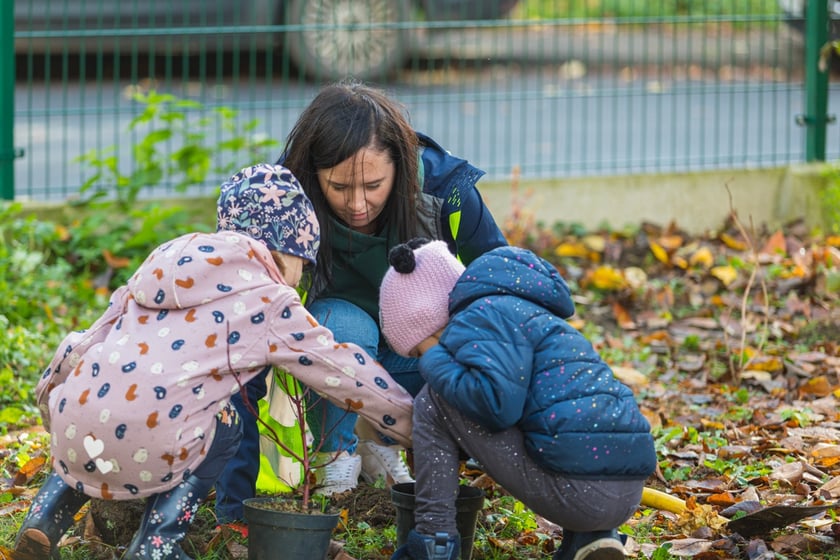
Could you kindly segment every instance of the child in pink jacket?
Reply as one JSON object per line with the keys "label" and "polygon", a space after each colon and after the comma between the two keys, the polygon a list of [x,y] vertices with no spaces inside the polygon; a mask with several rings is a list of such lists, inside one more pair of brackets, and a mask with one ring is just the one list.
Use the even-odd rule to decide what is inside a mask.
{"label": "child in pink jacket", "polygon": [[334,403],[364,416],[376,426],[385,442],[410,445],[412,399],[380,366],[355,344],[336,344],[330,331],[320,326],[304,308],[295,289],[305,264],[315,264],[319,241],[319,225],[310,202],[292,173],[280,165],[261,164],[241,170],[222,186],[218,204],[218,232],[186,234],[156,248],[123,287],[113,292],[108,310],[86,331],[72,333],[63,341],[38,385],[38,402],[50,434],[53,472],[37,494],[16,539],[15,551],[37,558],[58,557],[57,542],[73,522],[73,515],[92,497],[115,500],[148,498],[142,523],[123,558],[189,559],[179,546],[197,510],[239,444],[242,426],[229,400],[249,380],[276,365]]}

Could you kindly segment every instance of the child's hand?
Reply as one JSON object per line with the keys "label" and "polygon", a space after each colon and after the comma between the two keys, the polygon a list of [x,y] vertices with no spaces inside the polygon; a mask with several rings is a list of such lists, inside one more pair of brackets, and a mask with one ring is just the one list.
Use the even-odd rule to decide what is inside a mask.
{"label": "child's hand", "polygon": [[410,357],[419,357],[421,356],[432,347],[439,343],[441,334],[443,329],[439,330],[422,341],[410,352]]}

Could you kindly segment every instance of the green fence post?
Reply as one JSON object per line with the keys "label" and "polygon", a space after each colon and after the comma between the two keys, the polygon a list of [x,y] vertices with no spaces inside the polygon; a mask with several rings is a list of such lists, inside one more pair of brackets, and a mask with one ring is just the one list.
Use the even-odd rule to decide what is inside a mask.
{"label": "green fence post", "polygon": [[16,155],[14,148],[14,104],[15,82],[14,27],[14,2],[10,0],[0,0],[0,199],[9,200],[14,200],[14,160]]}
{"label": "green fence post", "polygon": [[821,71],[819,67],[820,52],[828,40],[828,15],[825,2],[815,1],[808,3],[806,11],[805,43],[805,66],[806,112],[803,123],[807,126],[806,135],[806,161],[825,161],[826,147],[826,129],[828,121],[827,109],[828,93],[828,71]]}

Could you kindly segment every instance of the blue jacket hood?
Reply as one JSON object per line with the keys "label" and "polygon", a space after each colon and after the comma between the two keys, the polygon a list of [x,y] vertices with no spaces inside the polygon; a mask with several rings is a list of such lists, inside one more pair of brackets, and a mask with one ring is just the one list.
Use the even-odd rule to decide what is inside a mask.
{"label": "blue jacket hood", "polygon": [[476,299],[489,296],[510,295],[530,301],[563,319],[571,317],[575,310],[568,285],[554,266],[531,251],[516,247],[504,246],[495,249],[478,258],[464,273],[450,295],[450,315],[454,314]]}

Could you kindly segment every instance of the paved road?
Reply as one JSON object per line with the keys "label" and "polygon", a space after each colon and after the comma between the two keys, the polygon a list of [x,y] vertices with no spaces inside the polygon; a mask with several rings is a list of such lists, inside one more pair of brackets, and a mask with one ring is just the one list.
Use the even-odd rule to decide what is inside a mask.
{"label": "paved road", "polygon": [[[431,69],[403,72],[399,79],[385,85],[408,106],[414,126],[431,134],[452,151],[480,165],[492,179],[505,180],[516,167],[525,178],[681,171],[711,168],[782,165],[803,160],[805,130],[795,125],[795,116],[805,109],[797,41],[790,36],[745,33],[736,39],[684,33],[678,36],[667,28],[644,34],[602,26],[589,34],[573,28],[561,36],[554,31],[530,30],[531,34],[545,33],[539,40],[525,41],[520,31],[497,31],[494,41],[481,32],[436,32],[425,37],[426,55],[433,58],[456,51],[461,61],[447,71]],[[203,80],[183,79],[103,82],[20,84],[16,95],[16,145],[25,148],[26,156],[16,162],[17,191],[35,198],[67,196],[92,174],[74,161],[79,155],[98,147],[114,146],[126,167],[131,161],[130,145],[139,138],[126,133],[129,122],[141,108],[126,95],[133,90],[154,88],[183,97],[239,108],[242,120],[259,119],[258,132],[281,141],[317,89],[315,83],[230,77]],[[833,87],[829,107],[840,107],[840,92]],[[830,158],[840,156],[830,141]]]}

